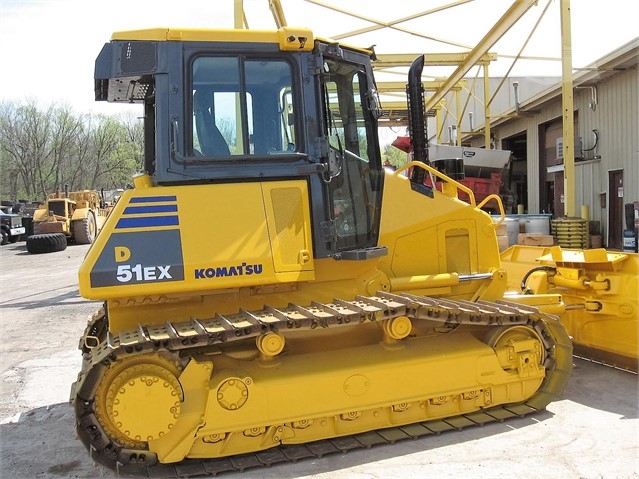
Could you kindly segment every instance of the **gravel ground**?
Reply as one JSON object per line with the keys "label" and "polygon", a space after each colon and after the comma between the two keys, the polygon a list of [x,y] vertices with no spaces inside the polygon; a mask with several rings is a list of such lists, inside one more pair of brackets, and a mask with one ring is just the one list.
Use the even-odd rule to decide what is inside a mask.
{"label": "gravel ground", "polygon": [[[551,404],[546,412],[524,418],[356,451],[238,473],[221,474],[222,478],[392,478],[421,477],[448,478],[470,477],[501,478],[639,478],[639,416],[637,376],[576,358],[574,372],[563,399]],[[78,478],[115,477],[114,473],[94,465],[83,446],[75,437],[73,412],[68,402],[70,388],[80,367],[80,355],[77,346],[89,315],[99,307],[99,303],[87,301],[79,296],[77,288],[77,270],[89,246],[70,245],[65,251],[42,255],[30,255],[23,242],[0,247],[0,366],[1,384],[0,419],[0,478]]]}

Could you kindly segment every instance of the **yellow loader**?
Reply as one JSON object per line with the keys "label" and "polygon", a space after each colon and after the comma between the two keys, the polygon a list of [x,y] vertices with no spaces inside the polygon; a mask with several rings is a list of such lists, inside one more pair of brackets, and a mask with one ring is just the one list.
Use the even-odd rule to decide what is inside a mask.
{"label": "yellow loader", "polygon": [[67,239],[78,244],[90,244],[94,242],[96,237],[102,228],[110,210],[106,205],[100,193],[94,190],[86,190],[69,192],[66,186],[64,192],[59,191],[48,196],[45,202],[38,207],[33,216],[34,235],[27,237],[27,250],[32,253],[44,253],[62,250],[66,248]]}

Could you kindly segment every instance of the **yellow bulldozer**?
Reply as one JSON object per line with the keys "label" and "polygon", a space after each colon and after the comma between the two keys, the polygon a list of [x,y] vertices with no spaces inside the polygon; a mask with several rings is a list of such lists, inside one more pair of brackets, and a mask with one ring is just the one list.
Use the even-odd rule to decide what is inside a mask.
{"label": "yellow bulldozer", "polygon": [[90,244],[94,242],[97,235],[102,228],[110,210],[99,192],[94,190],[86,190],[70,192],[66,186],[64,192],[59,191],[48,196],[45,202],[38,207],[33,216],[33,222],[34,234],[27,238],[27,250],[31,253],[45,253],[64,250],[69,240],[77,244]]}
{"label": "yellow bulldozer", "polygon": [[616,251],[607,251],[602,248],[583,250],[569,250],[558,247],[538,247],[515,245],[502,253],[502,265],[509,273],[509,291],[527,294],[542,294],[553,293],[560,294],[564,304],[560,312],[560,319],[572,338],[575,355],[636,373],[638,369],[639,341],[639,254]]}
{"label": "yellow bulldozer", "polygon": [[[186,470],[209,474],[349,449],[348,444],[369,445],[528,414],[560,398],[571,373],[573,344],[561,320],[567,308],[560,291],[511,291],[509,274],[502,265],[493,219],[483,211],[468,188],[426,164],[420,155],[427,145],[424,128],[413,129],[415,161],[394,172],[383,168],[378,139],[379,104],[369,51],[315,38],[310,30],[285,27],[273,32],[155,29],[115,33],[95,61],[96,100],[144,105],[145,172],[134,178],[134,188],[123,192],[79,270],[79,292],[87,299],[103,301],[103,307],[92,316],[81,339],[82,367],[72,389],[77,433],[94,460],[125,475],[180,475]],[[409,80],[412,115],[423,122],[421,65],[414,63]],[[424,174],[446,184],[441,192],[424,184]],[[460,190],[468,194],[468,202],[458,200]]]}

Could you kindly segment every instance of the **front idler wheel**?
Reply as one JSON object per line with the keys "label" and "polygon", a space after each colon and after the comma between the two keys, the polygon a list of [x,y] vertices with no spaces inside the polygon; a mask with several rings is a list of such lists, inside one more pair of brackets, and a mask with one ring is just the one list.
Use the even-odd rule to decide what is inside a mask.
{"label": "front idler wheel", "polygon": [[95,407],[96,417],[106,433],[113,441],[123,447],[133,449],[147,449],[149,441],[160,438],[169,432],[176,423],[180,415],[184,394],[178,378],[179,374],[178,365],[158,355],[146,355],[133,357],[114,362],[105,374],[97,390]]}

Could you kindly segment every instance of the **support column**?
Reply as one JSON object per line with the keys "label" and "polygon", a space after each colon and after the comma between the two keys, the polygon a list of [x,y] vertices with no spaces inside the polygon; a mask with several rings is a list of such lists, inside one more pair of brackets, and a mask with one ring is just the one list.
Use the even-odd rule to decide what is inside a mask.
{"label": "support column", "polygon": [[574,117],[573,94],[572,67],[571,36],[570,0],[561,0],[561,16],[562,64],[562,101],[563,123],[563,146],[564,168],[564,215],[573,217],[577,216],[575,208],[575,175],[574,152]]}

